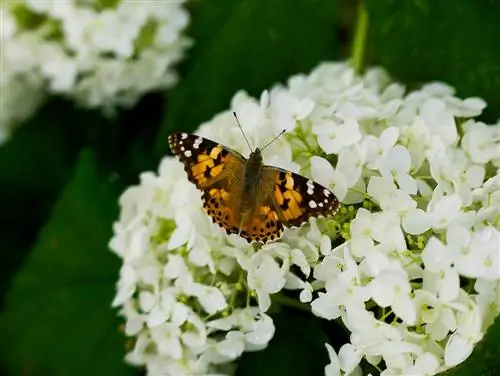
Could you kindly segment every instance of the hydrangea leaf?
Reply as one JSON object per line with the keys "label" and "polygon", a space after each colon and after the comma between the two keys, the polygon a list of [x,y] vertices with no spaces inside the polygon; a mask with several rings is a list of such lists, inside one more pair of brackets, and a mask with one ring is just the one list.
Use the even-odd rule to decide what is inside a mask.
{"label": "hydrangea leaf", "polygon": [[500,374],[500,361],[499,357],[500,351],[500,317],[498,317],[489,329],[482,341],[477,344],[473,352],[465,362],[452,369],[441,374],[443,376],[466,376],[470,375],[485,376],[491,376]]}
{"label": "hydrangea leaf", "polygon": [[[13,274],[18,268],[32,244],[40,227],[46,219],[53,204],[64,185],[71,176],[72,170],[83,140],[80,124],[90,120],[88,114],[77,113],[65,103],[59,100],[54,100],[41,109],[39,113],[16,130],[11,137],[0,148],[0,219],[0,248],[4,250],[0,267],[0,299],[3,305],[3,297]],[[95,123],[95,119],[90,119]]]}
{"label": "hydrangea leaf", "polygon": [[265,350],[251,353],[244,353],[238,363],[237,376],[256,375],[266,376],[279,375],[297,376],[302,375],[324,375],[324,367],[330,362],[325,344],[329,340],[321,327],[321,322],[318,318],[301,316],[291,313],[273,315],[273,320],[276,327],[275,335]]}
{"label": "hydrangea leaf", "polygon": [[193,11],[191,35],[196,42],[185,65],[181,70],[182,79],[178,86],[168,96],[168,110],[158,138],[156,151],[162,155],[167,149],[167,135],[175,131],[193,131],[203,122],[208,120],[218,112],[226,109],[232,96],[239,90],[245,90],[252,95],[258,96],[262,91],[279,82],[284,83],[291,74],[307,73],[321,61],[334,59],[339,56],[336,38],[337,1],[327,0],[296,0],[283,2],[282,0],[237,0],[230,2],[217,0],[207,2],[203,1],[198,3]]}
{"label": "hydrangea leaf", "polygon": [[369,17],[368,46],[368,65],[379,64],[385,68],[397,79],[409,84],[415,84],[435,80],[443,81],[457,89],[458,97],[479,96],[489,103],[484,115],[489,120],[496,120],[500,114],[498,91],[500,84],[500,34],[498,26],[498,17],[500,10],[500,3],[487,0],[460,2],[449,0],[440,1],[424,0],[411,2],[403,1],[384,0],[375,2],[365,1]]}
{"label": "hydrangea leaf", "polygon": [[118,195],[114,186],[98,175],[93,155],[85,150],[80,156],[73,179],[67,186],[55,207],[52,218],[41,232],[36,244],[24,265],[14,279],[6,301],[6,307],[1,319],[4,349],[2,353],[13,374],[88,375],[127,375],[134,371],[123,363],[125,341],[119,330],[119,319],[110,307],[118,274],[119,262],[106,247],[111,234],[111,221],[117,217],[116,203]]}

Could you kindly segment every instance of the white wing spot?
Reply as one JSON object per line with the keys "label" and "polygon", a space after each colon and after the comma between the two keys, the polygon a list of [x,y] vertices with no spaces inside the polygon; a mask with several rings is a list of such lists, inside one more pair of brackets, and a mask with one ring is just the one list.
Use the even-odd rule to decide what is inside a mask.
{"label": "white wing spot", "polygon": [[188,134],[184,133],[181,134],[181,139],[183,140],[187,138],[188,136]]}
{"label": "white wing spot", "polygon": [[329,197],[331,193],[330,192],[329,190],[325,189],[324,190],[324,195],[327,197]]}
{"label": "white wing spot", "polygon": [[180,150],[184,152],[185,151],[185,147],[183,146],[181,146]]}
{"label": "white wing spot", "polygon": [[198,149],[200,144],[201,144],[203,140],[202,138],[199,138],[195,139],[195,140],[193,144],[193,148],[195,149]]}
{"label": "white wing spot", "polygon": [[311,200],[310,202],[309,200],[309,207],[314,209],[315,207],[316,209],[317,205],[315,201]]}
{"label": "white wing spot", "polygon": [[325,203],[328,203],[328,199],[326,197],[324,200]]}
{"label": "white wing spot", "polygon": [[186,150],[184,153],[184,154],[186,157],[190,157],[192,156],[192,152],[190,150]]}
{"label": "white wing spot", "polygon": [[182,145],[183,143],[182,139],[180,142],[179,140],[179,145]]}
{"label": "white wing spot", "polygon": [[321,202],[317,205],[322,208],[324,206],[323,202]]}
{"label": "white wing spot", "polygon": [[307,194],[312,195],[314,192],[314,182],[310,180],[309,179],[306,183],[307,187],[308,187],[307,192]]}

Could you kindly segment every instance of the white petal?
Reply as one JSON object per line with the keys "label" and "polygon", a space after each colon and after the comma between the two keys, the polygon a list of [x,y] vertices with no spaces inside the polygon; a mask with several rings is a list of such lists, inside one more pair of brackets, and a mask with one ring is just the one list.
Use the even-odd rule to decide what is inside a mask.
{"label": "white petal", "polygon": [[133,316],[129,316],[127,319],[125,327],[125,334],[128,336],[135,336],[143,329],[144,325],[144,317],[141,315],[135,315]]}
{"label": "white petal", "polygon": [[238,331],[231,331],[226,334],[226,338],[220,342],[216,346],[217,352],[226,357],[230,360],[235,359],[240,356],[243,352],[245,348],[244,341],[245,343],[245,335]]}
{"label": "white petal", "polygon": [[475,188],[480,186],[483,182],[485,175],[485,168],[482,166],[478,165],[474,165],[470,167],[469,167],[466,172],[466,182],[470,187]]}
{"label": "white petal", "polygon": [[408,172],[410,168],[411,164],[411,159],[410,155],[408,151],[404,146],[400,145],[396,145],[390,150],[386,157],[388,162],[391,169],[400,172]]}
{"label": "white petal", "polygon": [[417,208],[418,209],[414,209],[408,210],[402,219],[402,226],[405,231],[410,234],[414,235],[418,235],[423,233],[429,229],[430,225],[427,213],[421,209]]}
{"label": "white petal", "polygon": [[139,294],[139,302],[141,309],[145,312],[149,312],[153,307],[156,303],[156,299],[154,295],[151,292],[147,291],[141,291]]}
{"label": "white petal", "polygon": [[455,300],[458,296],[460,288],[460,282],[459,275],[456,269],[449,268],[445,270],[445,275],[441,287],[439,291],[439,298],[445,302],[449,302]]}
{"label": "white petal", "polygon": [[338,304],[330,298],[327,294],[323,293],[319,293],[318,298],[314,300],[311,304],[311,308],[313,313],[317,316],[327,319],[335,319],[339,317],[340,313]]}
{"label": "white petal", "polygon": [[427,269],[432,271],[436,271],[443,267],[448,266],[450,261],[449,256],[449,252],[444,244],[440,240],[433,236],[428,241],[422,253],[422,260]]}
{"label": "white petal", "polygon": [[222,293],[218,288],[214,287],[204,286],[204,292],[197,296],[200,303],[208,314],[212,315],[226,308],[227,303]]}
{"label": "white petal", "polygon": [[300,101],[295,110],[297,120],[302,120],[306,118],[314,109],[315,105],[315,103],[312,99],[308,98],[305,98]]}
{"label": "white petal", "polygon": [[259,309],[263,312],[267,312],[267,311],[271,305],[271,300],[269,294],[262,290],[258,289],[256,291]]}
{"label": "white petal", "polygon": [[340,365],[338,357],[334,349],[327,343],[325,343],[328,353],[330,359],[330,363],[325,367],[325,376],[341,376]]}
{"label": "white petal", "polygon": [[379,137],[380,143],[381,146],[383,150],[387,150],[393,146],[394,146],[398,139],[399,135],[399,128],[395,127],[389,127],[382,132]]}
{"label": "white petal", "polygon": [[444,357],[445,362],[446,366],[451,367],[458,365],[462,362],[472,353],[473,347],[471,343],[457,333],[453,333],[448,340],[445,348]]}
{"label": "white petal", "polygon": [[341,369],[347,374],[353,371],[356,366],[358,365],[361,360],[362,356],[361,355],[352,344],[348,343],[343,345],[339,351],[339,355],[338,356]]}
{"label": "white petal", "polygon": [[416,194],[418,190],[418,186],[416,180],[408,174],[406,173],[401,173],[396,176],[396,179],[399,186],[402,191],[408,194],[414,195]]}
{"label": "white petal", "polygon": [[396,298],[393,302],[391,307],[393,308],[395,314],[403,320],[405,324],[410,325],[414,325],[416,321],[417,314],[415,305],[408,295],[402,294]]}
{"label": "white petal", "polygon": [[168,313],[158,307],[155,307],[149,314],[147,320],[147,326],[150,327],[154,327],[162,324],[166,322],[169,317]]}
{"label": "white petal", "polygon": [[313,156],[310,158],[311,174],[312,178],[319,183],[327,187],[333,180],[333,173],[334,171],[332,165],[325,159],[321,157],[317,156]]}

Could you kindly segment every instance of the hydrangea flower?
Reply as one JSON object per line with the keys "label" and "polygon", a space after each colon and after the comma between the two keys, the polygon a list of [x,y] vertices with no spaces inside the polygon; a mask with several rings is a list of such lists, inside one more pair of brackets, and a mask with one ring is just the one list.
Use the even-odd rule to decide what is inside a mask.
{"label": "hydrangea flower", "polygon": [[123,260],[114,306],[121,307],[126,334],[136,340],[127,358],[131,363],[145,365],[150,375],[207,374],[231,374],[241,353],[265,349],[274,334],[273,320],[267,315],[273,295],[288,291],[315,315],[328,320],[340,320],[350,332],[350,340],[337,352],[326,343],[331,363],[324,368],[327,375],[363,374],[360,365],[362,358],[379,368],[383,375],[417,374],[430,376],[464,361],[500,311],[500,230],[500,124],[487,126],[474,120],[486,105],[480,98],[456,99],[451,87],[437,82],[407,94],[402,86],[392,82],[383,70],[375,68],[358,77],[347,63],[323,63],[310,74],[291,77],[286,86],[276,86],[256,100],[243,92],[236,93],[229,109],[201,125],[197,133],[246,154],[248,147],[231,113],[235,111],[252,146],[261,146],[285,128],[287,133],[263,151],[265,163],[280,166],[308,176],[332,189],[345,206],[335,218],[312,220],[300,229],[286,229],[281,239],[260,247],[249,244],[235,235],[226,235],[203,211],[200,194],[187,179],[180,162],[165,156],[157,173],[144,173],[139,184],[128,189],[120,199],[121,211],[110,246]]}
{"label": "hydrangea flower", "polygon": [[69,0],[65,1],[51,0],[17,0],[2,2],[0,13],[2,25],[0,51],[2,58],[2,75],[0,83],[0,90],[3,94],[0,98],[0,123],[2,132],[8,133],[8,129],[31,115],[48,94],[61,95],[74,99],[78,104],[85,107],[109,110],[117,106],[132,106],[147,92],[168,88],[176,83],[177,77],[174,66],[182,57],[190,42],[183,33],[189,21],[189,15],[183,7],[183,0],[157,3],[128,0],[107,1],[91,0],[85,1]]}

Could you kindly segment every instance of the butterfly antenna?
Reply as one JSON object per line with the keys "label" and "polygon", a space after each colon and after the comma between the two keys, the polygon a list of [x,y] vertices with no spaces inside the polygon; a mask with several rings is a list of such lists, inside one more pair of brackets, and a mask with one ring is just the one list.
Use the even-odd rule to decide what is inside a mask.
{"label": "butterfly antenna", "polygon": [[265,146],[261,148],[261,152],[263,150],[271,144],[276,140],[283,134],[286,132],[286,129],[283,129],[280,133],[265,145]]}
{"label": "butterfly antenna", "polygon": [[235,111],[233,114],[236,120],[246,142],[250,149],[250,151],[254,151],[253,150],[243,130],[238,118]]}

